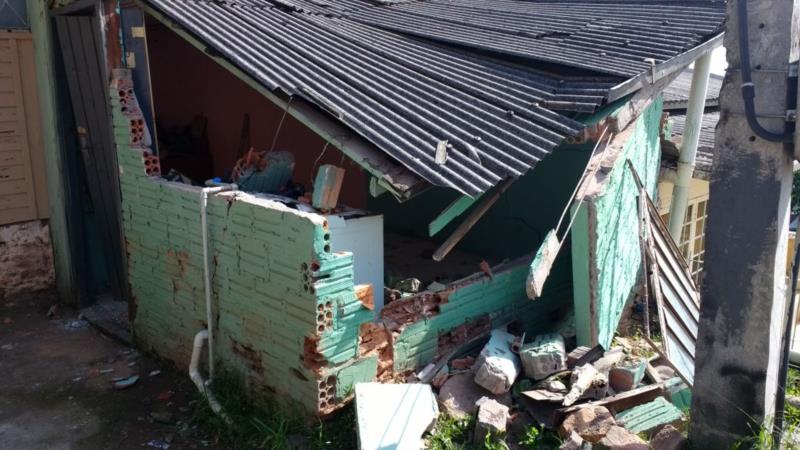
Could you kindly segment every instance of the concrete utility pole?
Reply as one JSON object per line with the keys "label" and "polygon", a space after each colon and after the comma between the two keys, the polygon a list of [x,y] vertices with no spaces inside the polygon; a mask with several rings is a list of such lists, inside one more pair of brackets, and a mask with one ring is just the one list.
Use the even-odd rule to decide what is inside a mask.
{"label": "concrete utility pole", "polygon": [[[763,422],[769,425],[774,418],[782,333],[786,317],[786,251],[792,172],[792,148],[785,143],[762,139],[747,122],[741,88],[743,73],[740,52],[738,2],[744,0],[730,0],[724,41],[729,66],[720,97],[720,121],[716,131],[716,146],[710,186],[709,214],[706,231],[706,260],[699,333],[695,359],[696,366],[690,432],[690,448],[707,449],[726,448],[739,439],[755,435]],[[792,0],[763,0],[747,2],[750,66],[756,94],[755,107],[758,122],[772,133],[783,133],[786,113],[787,82],[792,20],[795,8]]]}
{"label": "concrete utility pole", "polygon": [[705,109],[705,105],[711,62],[711,51],[696,59],[693,70],[684,130],[677,167],[677,176],[674,184],[669,215],[669,231],[676,243],[681,243],[681,235],[688,205],[689,188],[695,166],[695,162],[702,124],[702,120]]}

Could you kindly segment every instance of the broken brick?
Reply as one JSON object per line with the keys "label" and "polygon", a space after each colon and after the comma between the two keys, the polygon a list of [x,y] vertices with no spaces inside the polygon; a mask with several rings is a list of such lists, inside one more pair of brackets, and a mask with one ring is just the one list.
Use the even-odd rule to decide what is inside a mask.
{"label": "broken brick", "polygon": [[451,417],[462,418],[474,415],[477,411],[476,401],[485,396],[493,399],[505,405],[512,405],[511,395],[507,393],[497,396],[487,395],[485,390],[475,383],[470,373],[462,373],[451,376],[442,386],[439,392],[439,400],[442,406]]}
{"label": "broken brick", "polygon": [[607,432],[604,437],[591,447],[594,449],[607,450],[649,450],[648,444],[637,435],[619,426],[612,426]]}
{"label": "broken brick", "polygon": [[643,379],[647,362],[646,359],[639,358],[637,359],[629,359],[611,368],[608,376],[610,385],[615,392],[624,392],[635,388]]}
{"label": "broken brick", "polygon": [[478,411],[474,434],[474,440],[479,443],[483,442],[487,434],[497,435],[506,431],[506,425],[509,419],[509,408],[506,406],[492,399],[483,396],[476,404],[478,407]]}
{"label": "broken brick", "polygon": [[686,439],[681,432],[671,425],[668,425],[663,428],[651,439],[650,444],[653,450],[682,450],[686,445]]}
{"label": "broken brick", "polygon": [[605,407],[593,405],[587,405],[568,415],[564,420],[559,428],[559,432],[562,437],[568,437],[574,432],[586,440],[593,443],[597,442],[605,436],[608,430],[616,424],[615,420],[610,411]]}

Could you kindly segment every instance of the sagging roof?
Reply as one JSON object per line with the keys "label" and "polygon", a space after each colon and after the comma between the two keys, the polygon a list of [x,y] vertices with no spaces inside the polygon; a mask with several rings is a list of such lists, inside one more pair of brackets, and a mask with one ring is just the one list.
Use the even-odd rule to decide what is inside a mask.
{"label": "sagging roof", "polygon": [[724,19],[724,2],[650,1],[555,2],[502,0],[399,1],[337,0],[237,0],[232,1],[178,0],[146,0],[147,4],[166,15],[267,88],[309,100],[431,184],[452,188],[471,196],[479,195],[504,179],[522,175],[552,151],[565,138],[581,131],[584,125],[573,118],[577,112],[593,112],[606,103],[610,89],[632,77],[647,73],[651,68],[643,59],[653,58],[659,65],[718,33]]}
{"label": "sagging roof", "polygon": [[[665,110],[685,110],[687,107],[693,72],[692,68],[687,68],[663,91],[664,107]],[[706,98],[706,107],[716,107],[719,103],[719,96],[724,76],[711,73],[709,77]]]}
{"label": "sagging roof", "polygon": [[[719,111],[711,111],[703,114],[695,164],[695,170],[703,177],[710,175],[714,155],[715,137],[715,131],[719,118]],[[670,116],[672,127],[673,140],[682,138],[684,132],[686,115],[682,114]]]}

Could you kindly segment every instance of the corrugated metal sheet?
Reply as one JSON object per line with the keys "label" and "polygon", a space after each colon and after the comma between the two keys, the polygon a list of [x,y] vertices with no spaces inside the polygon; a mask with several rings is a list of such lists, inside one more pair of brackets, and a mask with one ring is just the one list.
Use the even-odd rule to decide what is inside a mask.
{"label": "corrugated metal sheet", "polygon": [[[714,154],[715,140],[715,131],[719,118],[719,112],[714,111],[710,112],[706,112],[703,116],[697,152],[695,170],[710,174]],[[684,131],[686,115],[670,115],[672,126],[673,139],[682,138]]]}
{"label": "corrugated metal sheet", "polygon": [[[699,326],[700,298],[698,289],[694,282],[685,260],[662,221],[657,209],[648,197],[647,202],[649,226],[648,231],[648,258],[654,260],[656,269],[651,275],[652,285],[657,303],[659,321],[665,354],[677,371],[690,385],[693,383],[695,350]],[[641,195],[648,195],[643,190]]]}
{"label": "corrugated metal sheet", "polygon": [[632,77],[645,71],[651,66],[644,60],[651,57],[658,63],[662,63],[700,43],[720,31],[725,15],[725,2],[666,2],[662,1],[592,2],[566,2],[499,0],[430,0],[419,2],[411,2],[385,7],[361,8],[348,12],[346,17],[379,27],[452,44],[538,61],[543,61],[623,77]]}
{"label": "corrugated metal sheet", "polygon": [[[686,69],[663,91],[664,105],[664,110],[677,109],[686,109],[688,100],[693,73],[693,69]],[[718,105],[720,92],[723,79],[722,75],[710,74],[708,84],[706,99],[706,107]]]}
{"label": "corrugated metal sheet", "polygon": [[[227,2],[210,2],[199,0],[146,0],[268,88],[303,97],[322,108],[401,163],[434,185],[448,186],[473,197],[506,178],[519,176],[533,167],[565,138],[582,130],[582,124],[557,111],[592,112],[605,103],[609,89],[624,80],[618,76],[636,74],[647,68],[640,58],[646,54],[661,61],[699,42],[722,23],[715,3],[646,6],[638,3],[571,3],[569,7],[554,3],[499,0],[407,1],[323,0],[247,0]],[[592,78],[561,75],[531,69],[531,63],[485,56],[485,50],[496,50],[494,57],[524,54],[531,59],[596,70]],[[619,51],[587,50],[588,44],[604,50],[621,33],[629,36]],[[666,34],[643,33],[658,13],[671,25],[656,27]],[[436,147],[447,145],[447,163],[436,164]],[[442,38],[442,32],[460,39]]]}

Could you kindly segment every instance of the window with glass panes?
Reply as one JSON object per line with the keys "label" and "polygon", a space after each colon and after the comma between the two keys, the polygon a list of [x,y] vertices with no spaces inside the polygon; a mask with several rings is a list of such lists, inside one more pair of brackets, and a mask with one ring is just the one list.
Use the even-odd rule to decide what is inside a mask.
{"label": "window with glass panes", "polygon": [[[678,244],[679,249],[686,259],[693,277],[695,281],[699,284],[704,262],[705,246],[705,227],[707,215],[707,205],[708,199],[704,198],[693,202],[688,205],[685,219]],[[665,223],[669,223],[669,214],[663,214],[662,219]]]}

